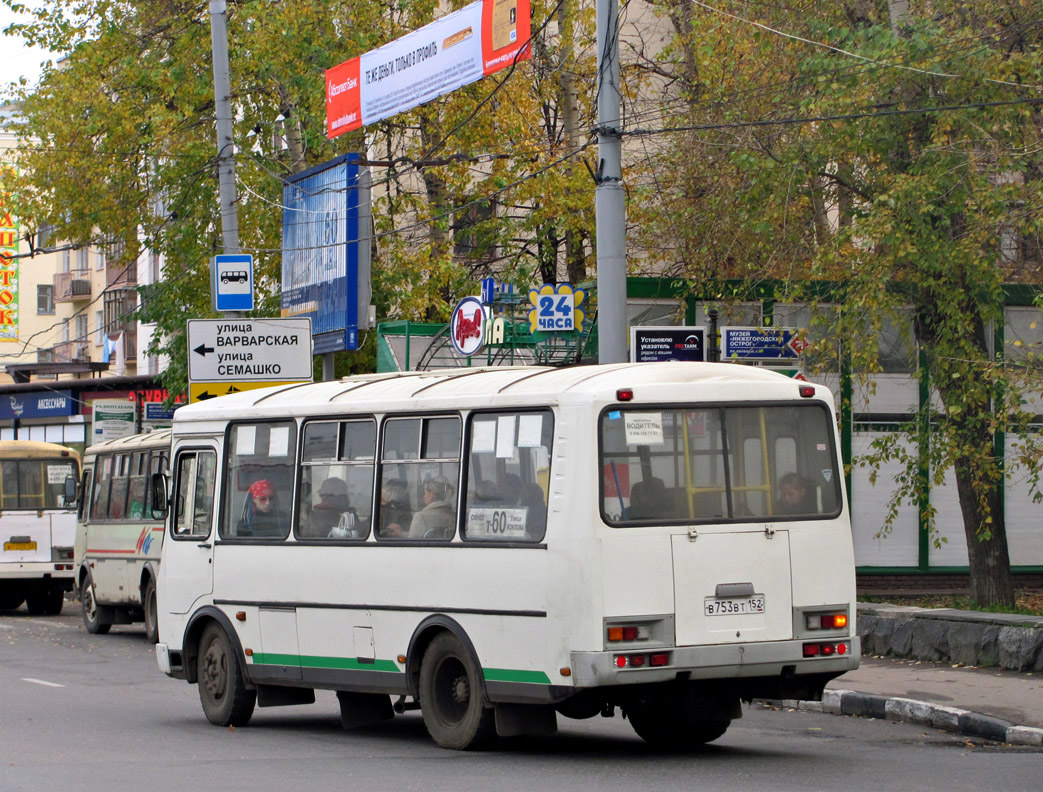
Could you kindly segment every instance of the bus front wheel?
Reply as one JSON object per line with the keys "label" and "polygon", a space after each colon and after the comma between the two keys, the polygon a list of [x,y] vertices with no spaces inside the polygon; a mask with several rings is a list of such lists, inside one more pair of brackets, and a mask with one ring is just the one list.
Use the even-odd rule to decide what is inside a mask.
{"label": "bus front wheel", "polygon": [[256,691],[247,689],[238,658],[226,633],[218,624],[211,623],[204,630],[200,644],[197,662],[197,679],[201,704],[210,723],[221,726],[245,726],[252,716],[256,701]]}
{"label": "bus front wheel", "polygon": [[80,587],[80,597],[83,623],[88,633],[93,634],[108,634],[112,624],[103,621],[99,607],[94,597],[93,587],[89,577],[85,577]]}
{"label": "bus front wheel", "polygon": [[452,634],[442,633],[433,640],[424,654],[420,670],[419,688],[421,710],[426,728],[436,743],[442,747],[457,750],[472,750],[482,748],[495,737],[495,718],[493,709],[484,705],[479,670],[461,642]]}
{"label": "bus front wheel", "polygon": [[144,622],[145,626],[146,637],[149,642],[154,644],[158,642],[158,610],[155,579],[150,578],[145,588],[143,599]]}

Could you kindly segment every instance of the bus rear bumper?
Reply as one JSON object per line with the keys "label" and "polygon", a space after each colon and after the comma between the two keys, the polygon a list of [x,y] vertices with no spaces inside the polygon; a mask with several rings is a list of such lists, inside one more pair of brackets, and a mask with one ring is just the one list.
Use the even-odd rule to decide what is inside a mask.
{"label": "bus rear bumper", "polygon": [[72,563],[57,563],[50,561],[41,561],[39,562],[17,562],[0,564],[0,579],[41,580],[48,579],[66,581],[73,581],[75,573]]}
{"label": "bus rear bumper", "polygon": [[[804,657],[804,640],[738,645],[722,645],[643,649],[629,648],[606,652],[573,652],[571,658],[572,679],[577,688],[668,682],[678,679],[701,680],[746,680],[797,679],[803,676],[834,677],[860,666],[860,639],[856,636],[840,638],[848,647],[844,655]],[[668,653],[668,665],[651,667],[648,657],[652,654]],[[638,667],[629,665],[632,656],[644,657]],[[626,658],[626,665],[620,666],[620,657]]]}

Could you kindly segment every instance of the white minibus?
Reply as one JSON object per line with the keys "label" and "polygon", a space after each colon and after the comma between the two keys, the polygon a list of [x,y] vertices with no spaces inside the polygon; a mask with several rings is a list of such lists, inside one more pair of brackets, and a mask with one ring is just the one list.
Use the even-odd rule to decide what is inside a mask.
{"label": "white minibus", "polygon": [[92,445],[85,452],[80,506],[78,514],[75,548],[76,589],[80,600],[83,622],[87,631],[93,634],[106,634],[113,624],[126,624],[143,621],[147,638],[154,643],[158,640],[156,597],[156,585],[164,534],[163,513],[153,516],[149,483],[151,475],[167,473],[171,434],[170,429],[160,429],[150,433],[133,435]]}
{"label": "white minibus", "polygon": [[852,541],[832,396],[827,389],[751,366],[673,362],[570,367],[500,367],[383,374],[254,390],[183,407],[174,417],[168,529],[160,567],[158,664],[163,673],[197,684],[205,716],[216,725],[245,725],[256,707],[311,703],[317,690],[336,690],[344,727],[355,727],[418,708],[433,740],[450,749],[478,748],[499,736],[553,733],[559,715],[576,719],[622,712],[639,736],[653,744],[685,749],[720,737],[752,697],[820,699],[825,683],[859,664]]}
{"label": "white minibus", "polygon": [[49,442],[15,440],[0,442],[0,596],[0,610],[13,610],[26,601],[29,613],[36,615],[58,615],[62,610],[65,593],[72,589],[76,483],[79,473],[79,454],[69,448]]}

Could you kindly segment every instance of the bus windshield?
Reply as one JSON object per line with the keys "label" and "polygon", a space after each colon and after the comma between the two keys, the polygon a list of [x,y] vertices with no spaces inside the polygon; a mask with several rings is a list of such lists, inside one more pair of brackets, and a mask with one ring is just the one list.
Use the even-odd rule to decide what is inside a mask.
{"label": "bus windshield", "polygon": [[602,516],[612,525],[661,523],[817,519],[838,515],[841,503],[839,466],[829,414],[821,405],[702,406],[698,408],[612,408],[601,414]]}
{"label": "bus windshield", "polygon": [[65,503],[66,478],[78,479],[77,463],[71,458],[41,459],[4,460],[0,466],[0,510],[33,510],[63,508],[70,504]]}

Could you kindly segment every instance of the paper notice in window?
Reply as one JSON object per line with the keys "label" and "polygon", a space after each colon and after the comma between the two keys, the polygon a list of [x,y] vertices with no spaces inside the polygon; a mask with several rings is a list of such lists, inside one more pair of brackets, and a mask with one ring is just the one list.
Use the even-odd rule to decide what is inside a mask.
{"label": "paper notice in window", "polygon": [[287,456],[289,447],[289,427],[272,427],[270,431],[269,456],[276,457],[282,457]]}
{"label": "paper notice in window", "polygon": [[515,444],[515,422],[516,416],[512,415],[506,416],[499,416],[497,422],[498,426],[497,431],[496,454],[496,458],[512,458],[514,454]]}
{"label": "paper notice in window", "polygon": [[539,447],[541,444],[542,428],[543,415],[520,415],[518,427],[518,447]]}
{"label": "paper notice in window", "polygon": [[627,445],[662,445],[664,441],[662,413],[634,413],[626,412],[624,416],[625,435]]}
{"label": "paper notice in window", "polygon": [[511,45],[517,42],[517,0],[494,0],[492,14],[492,46],[495,51]]}
{"label": "paper notice in window", "polygon": [[496,423],[488,420],[475,420],[472,426],[472,433],[471,450],[475,453],[486,453],[494,451],[495,447],[496,427]]}
{"label": "paper notice in window", "polygon": [[252,426],[238,426],[236,433],[236,454],[239,456],[249,456],[254,455],[256,431],[256,427]]}

